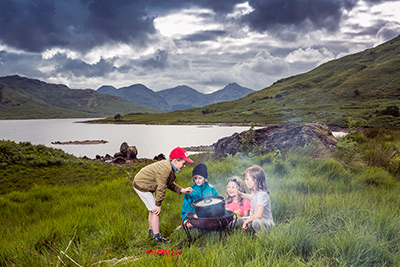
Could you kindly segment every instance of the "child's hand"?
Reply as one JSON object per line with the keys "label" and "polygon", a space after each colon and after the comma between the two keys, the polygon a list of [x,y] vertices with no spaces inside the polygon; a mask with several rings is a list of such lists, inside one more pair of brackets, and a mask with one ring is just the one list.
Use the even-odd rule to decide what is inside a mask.
{"label": "child's hand", "polygon": [[191,228],[194,226],[187,220],[186,219],[185,223],[184,223],[187,228]]}
{"label": "child's hand", "polygon": [[247,230],[248,226],[248,222],[246,221],[245,220],[242,226],[242,229]]}
{"label": "child's hand", "polygon": [[183,189],[182,188],[181,193],[192,193],[193,191],[194,190],[190,187],[188,187]]}
{"label": "child's hand", "polygon": [[158,215],[161,213],[161,206],[155,206],[155,207],[152,211],[153,214]]}

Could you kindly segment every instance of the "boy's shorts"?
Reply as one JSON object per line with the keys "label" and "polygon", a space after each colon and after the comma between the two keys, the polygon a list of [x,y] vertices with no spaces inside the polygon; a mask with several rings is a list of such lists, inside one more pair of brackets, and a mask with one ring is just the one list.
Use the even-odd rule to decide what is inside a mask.
{"label": "boy's shorts", "polygon": [[155,209],[155,203],[156,201],[154,193],[148,192],[144,192],[140,191],[135,188],[133,189],[136,191],[140,198],[143,202],[148,210],[151,211]]}

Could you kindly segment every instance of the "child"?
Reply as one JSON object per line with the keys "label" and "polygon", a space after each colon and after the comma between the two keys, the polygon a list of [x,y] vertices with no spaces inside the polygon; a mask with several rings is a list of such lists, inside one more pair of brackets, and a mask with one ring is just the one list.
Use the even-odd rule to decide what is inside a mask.
{"label": "child", "polygon": [[239,193],[243,197],[247,199],[251,200],[251,208],[249,217],[242,217],[237,220],[237,225],[242,227],[245,230],[250,226],[256,233],[263,229],[267,230],[273,227],[274,225],[271,209],[271,205],[269,195],[269,191],[266,184],[266,176],[263,170],[260,166],[255,165],[245,170],[244,174],[246,186],[251,191],[251,195],[249,194]]}
{"label": "child", "polygon": [[169,240],[162,237],[160,232],[159,221],[159,216],[161,212],[161,203],[163,202],[166,191],[167,188],[177,193],[190,193],[194,190],[189,187],[184,189],[177,185],[174,181],[176,177],[175,174],[185,167],[187,162],[193,163],[184,149],[177,147],[171,151],[169,159],[162,160],[151,164],[141,169],[134,178],[133,185],[134,189],[146,206],[149,211],[148,219],[149,229],[149,234],[154,237],[155,241],[158,243],[165,243]]}
{"label": "child", "polygon": [[190,194],[185,194],[182,206],[181,212],[181,216],[184,221],[185,225],[189,228],[193,226],[189,223],[188,223],[186,214],[195,210],[192,206],[193,202],[201,198],[205,197],[214,196],[219,196],[215,188],[207,182],[208,174],[207,170],[207,166],[203,163],[199,163],[199,164],[195,166],[192,172],[192,179],[194,183],[191,187],[194,191]]}
{"label": "child", "polygon": [[243,181],[238,177],[234,176],[230,178],[229,177],[226,192],[225,201],[225,205],[226,209],[234,212],[237,214],[238,218],[245,216],[249,216],[250,210],[250,202],[249,200],[244,198],[239,195],[239,192],[246,193],[245,190]]}

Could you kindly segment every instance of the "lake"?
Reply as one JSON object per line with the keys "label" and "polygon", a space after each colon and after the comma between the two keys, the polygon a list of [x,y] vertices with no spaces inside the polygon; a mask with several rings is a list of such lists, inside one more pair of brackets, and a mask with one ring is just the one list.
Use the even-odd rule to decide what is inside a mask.
{"label": "lake", "polygon": [[[162,152],[167,158],[170,151],[174,148],[178,146],[184,147],[206,145],[211,145],[221,138],[232,135],[234,133],[250,129],[250,127],[207,125],[177,125],[111,124],[99,124],[77,123],[78,122],[86,121],[91,119],[42,119],[38,120],[0,120],[0,140],[9,140],[17,142],[27,141],[33,144],[42,144],[48,147],[58,148],[63,150],[78,157],[86,156],[93,159],[97,155],[103,156],[107,154],[112,156],[117,152],[119,152],[120,146],[123,142],[127,142],[131,146],[136,146],[138,151],[138,158],[152,158]],[[59,141],[63,142],[70,141],[83,141],[86,140],[105,140],[109,143],[101,144],[61,145],[50,144],[53,142]]]}

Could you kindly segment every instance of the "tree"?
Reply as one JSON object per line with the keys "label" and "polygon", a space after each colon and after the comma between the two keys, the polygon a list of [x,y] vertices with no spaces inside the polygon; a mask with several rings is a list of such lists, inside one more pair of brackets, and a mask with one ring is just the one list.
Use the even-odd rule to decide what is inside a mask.
{"label": "tree", "polygon": [[114,119],[118,121],[121,120],[122,120],[123,116],[122,115],[118,113],[118,115],[117,113],[114,117]]}
{"label": "tree", "polygon": [[384,110],[383,110],[381,114],[384,115],[390,115],[396,117],[400,117],[400,112],[398,107],[396,106],[389,106]]}

